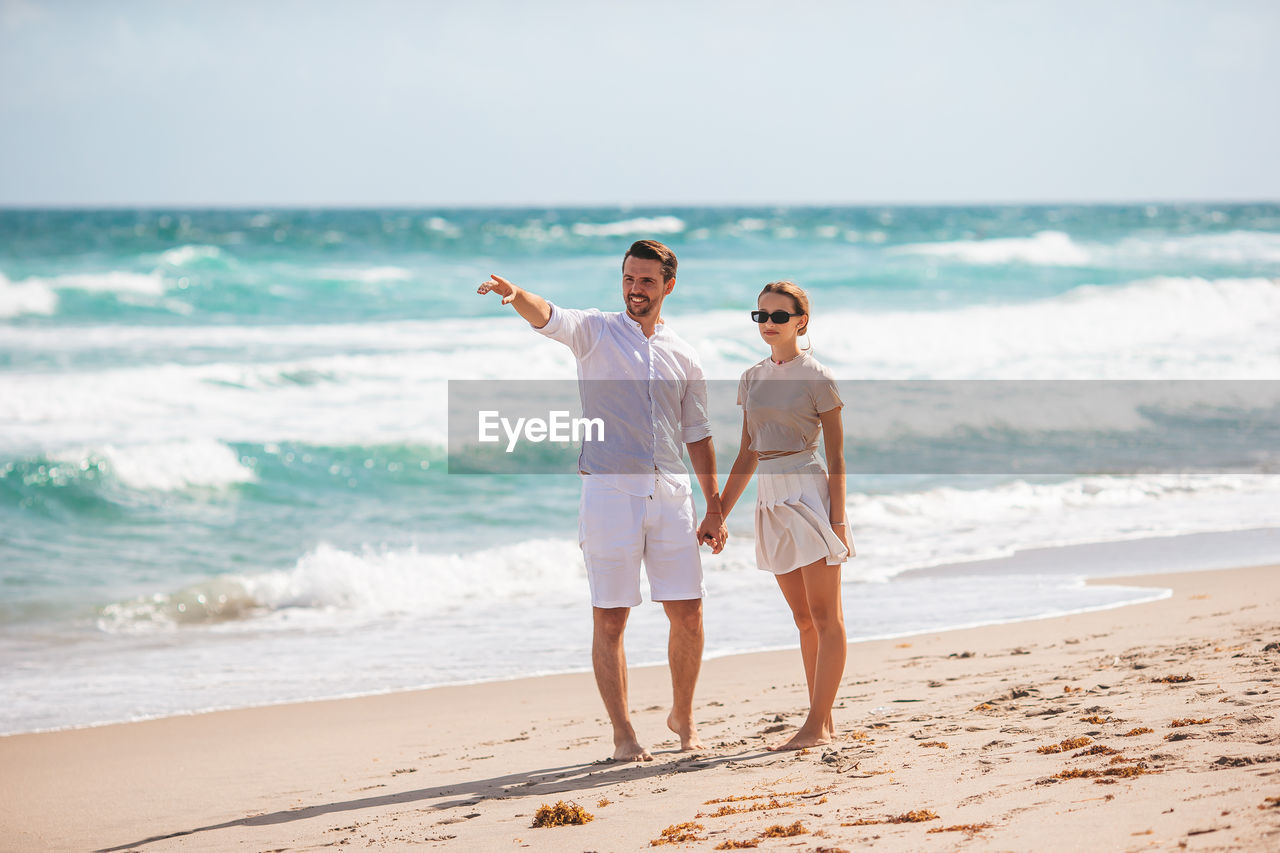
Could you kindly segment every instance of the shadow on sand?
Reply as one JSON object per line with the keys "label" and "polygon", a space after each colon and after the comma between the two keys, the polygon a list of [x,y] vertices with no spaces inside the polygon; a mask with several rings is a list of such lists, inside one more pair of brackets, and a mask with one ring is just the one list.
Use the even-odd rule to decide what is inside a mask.
{"label": "shadow on sand", "polygon": [[777,759],[777,753],[762,751],[721,755],[691,754],[672,761],[659,760],[659,755],[681,755],[673,750],[655,753],[655,761],[639,763],[596,762],[541,769],[470,781],[465,781],[397,793],[330,803],[243,817],[221,823],[174,831],[111,847],[101,848],[94,853],[116,853],[141,847],[159,841],[235,827],[271,826],[332,814],[414,803],[429,803],[431,810],[440,811],[463,806],[474,806],[486,801],[530,794],[549,795],[590,791],[629,781],[640,780],[675,773],[697,771],[736,761],[764,758]]}

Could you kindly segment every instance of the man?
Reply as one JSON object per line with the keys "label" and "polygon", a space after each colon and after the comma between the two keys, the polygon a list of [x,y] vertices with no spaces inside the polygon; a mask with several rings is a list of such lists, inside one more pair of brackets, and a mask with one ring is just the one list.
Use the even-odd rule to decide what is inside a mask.
{"label": "man", "polygon": [[[669,654],[674,699],[667,726],[680,737],[682,751],[703,749],[693,720],[692,701],[703,650],[701,542],[720,552],[726,539],[706,405],[706,385],[695,351],[665,326],[660,307],[675,287],[677,263],[674,253],[660,242],[635,241],[622,260],[624,312],[607,313],[560,308],[496,275],[479,286],[478,293],[496,292],[539,332],[570,347],[576,357],[584,417],[603,417],[604,440],[584,442],[579,464],[583,482],[579,532],[591,591],[594,625],[592,658],[596,681],[613,727],[615,761],[652,761],[652,756],[638,740],[629,715],[623,635],[630,608],[641,603],[639,576],[642,559],[654,601],[661,601],[670,623]],[[683,463],[682,442],[687,448],[708,508],[695,530],[691,485]]]}

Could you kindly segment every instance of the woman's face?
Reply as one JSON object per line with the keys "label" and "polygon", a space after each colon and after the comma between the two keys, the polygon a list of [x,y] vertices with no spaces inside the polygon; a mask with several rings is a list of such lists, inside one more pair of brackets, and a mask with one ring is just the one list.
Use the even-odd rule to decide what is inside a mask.
{"label": "woman's face", "polygon": [[[804,316],[792,316],[786,323],[776,324],[770,319],[759,325],[759,331],[763,340],[772,346],[782,345],[787,348],[798,336],[798,329],[805,320]],[[771,313],[780,311],[795,314],[797,307],[793,299],[786,294],[769,292],[761,295],[758,300],[758,309]]]}

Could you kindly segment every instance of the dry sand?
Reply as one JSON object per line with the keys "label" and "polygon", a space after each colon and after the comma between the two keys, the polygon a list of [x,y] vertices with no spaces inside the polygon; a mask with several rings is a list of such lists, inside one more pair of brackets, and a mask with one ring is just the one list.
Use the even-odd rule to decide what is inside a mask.
{"label": "dry sand", "polygon": [[[1107,582],[1167,588],[1174,594],[1163,601],[1057,618],[854,644],[835,716],[841,738],[830,747],[782,755],[764,750],[803,718],[804,688],[798,652],[759,653],[706,662],[695,705],[707,751],[682,755],[664,726],[669,690],[665,668],[634,669],[630,682],[637,729],[657,758],[639,766],[598,763],[612,748],[593,680],[581,674],[191,716],[117,726],[0,738],[0,850],[311,850],[330,847],[452,850],[639,851],[673,825],[694,823],[680,849],[709,850],[728,842],[759,842],[759,850],[855,850],[871,842],[882,850],[1280,850],[1280,567],[1116,579]],[[562,800],[576,803],[595,816],[585,825],[532,829],[536,808]],[[804,834],[759,840],[767,827],[798,825]],[[1079,738],[1081,745],[1045,755],[1037,749]],[[927,821],[886,823],[913,812]]]}

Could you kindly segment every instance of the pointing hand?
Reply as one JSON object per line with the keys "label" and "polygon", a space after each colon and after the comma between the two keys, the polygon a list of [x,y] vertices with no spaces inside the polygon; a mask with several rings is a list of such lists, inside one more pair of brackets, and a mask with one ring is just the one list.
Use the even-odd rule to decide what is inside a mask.
{"label": "pointing hand", "polygon": [[483,282],[477,289],[477,293],[482,295],[490,292],[490,291],[498,293],[502,298],[501,304],[505,305],[509,304],[514,300],[517,290],[516,286],[512,285],[508,280],[496,275],[491,275],[490,280]]}

